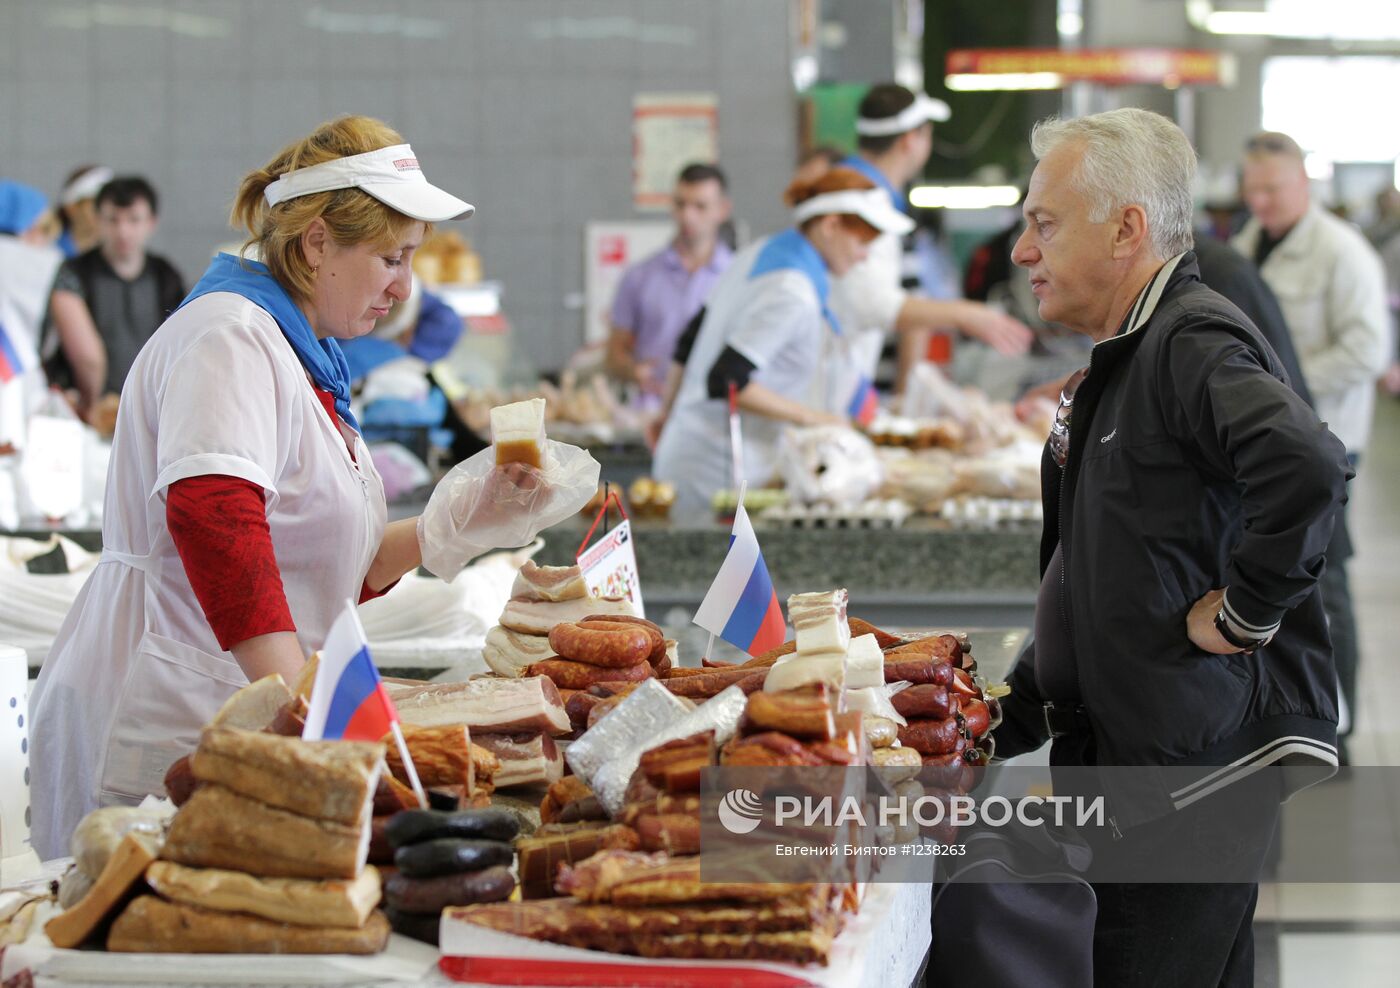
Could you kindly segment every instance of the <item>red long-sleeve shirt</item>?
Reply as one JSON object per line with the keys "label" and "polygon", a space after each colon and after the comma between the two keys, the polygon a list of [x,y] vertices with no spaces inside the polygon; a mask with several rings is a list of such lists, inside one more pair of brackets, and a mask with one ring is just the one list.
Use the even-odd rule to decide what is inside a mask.
{"label": "red long-sleeve shirt", "polygon": [[[166,523],[195,594],[221,647],[226,649],[258,635],[296,630],[285,594],[266,517],[264,492],[258,484],[228,475],[205,475],[178,480],[167,489]],[[317,388],[316,392],[332,421],[338,425],[332,394]],[[395,583],[377,592],[363,584],[359,602],[384,595]]]}

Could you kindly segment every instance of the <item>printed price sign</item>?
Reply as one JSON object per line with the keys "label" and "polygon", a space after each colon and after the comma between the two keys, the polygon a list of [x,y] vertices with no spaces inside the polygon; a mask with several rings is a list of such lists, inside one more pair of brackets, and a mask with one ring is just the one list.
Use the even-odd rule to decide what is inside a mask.
{"label": "printed price sign", "polygon": [[[615,492],[610,490],[576,556],[584,582],[590,594],[597,596],[624,597],[632,604],[637,616],[645,617],[630,522],[623,511],[620,500]],[[605,521],[608,506],[615,502],[622,519],[616,527],[606,531],[600,539],[590,546],[588,542],[601,523]]]}
{"label": "printed price sign", "polygon": [[590,593],[596,596],[625,597],[632,603],[638,616],[644,616],[644,612],[634,548],[631,537],[629,520],[623,520],[577,558],[584,581]]}

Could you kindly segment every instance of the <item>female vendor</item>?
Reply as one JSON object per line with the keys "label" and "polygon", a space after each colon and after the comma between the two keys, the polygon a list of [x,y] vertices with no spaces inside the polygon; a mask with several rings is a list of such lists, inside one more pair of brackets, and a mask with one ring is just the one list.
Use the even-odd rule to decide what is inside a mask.
{"label": "female vendor", "polygon": [[708,515],[713,494],[732,485],[733,471],[727,400],[733,384],[741,417],[744,481],[756,487],[772,476],[779,433],[785,425],[845,424],[849,404],[829,410],[827,375],[845,372],[826,357],[841,350],[828,345],[830,336],[841,332],[827,307],[830,282],[864,259],[870,243],[883,232],[908,233],[913,222],[892,208],[888,195],[855,170],[837,167],[812,180],[797,180],[786,193],[797,226],[753,244],[739,255],[714,288],[688,356],[684,339],[675,359],[685,365],[656,448],[652,473],[677,487],[673,518],[698,522]]}
{"label": "female vendor", "polygon": [[76,601],[42,669],[33,700],[32,798],[34,846],[44,859],[66,854],[69,835],[84,814],[98,805],[136,802],[149,793],[162,794],[165,770],[195,746],[200,730],[239,686],[276,672],[290,683],[348,600],[380,596],[422,561],[415,518],[387,524],[383,488],[349,407],[349,373],[336,339],[363,336],[410,290],[410,258],[433,223],[470,216],[474,207],[430,184],[402,136],[374,118],[346,117],[321,126],[242,180],[232,219],[251,233],[241,257],[219,254],[186,300],[143,348],[124,387],[107,486],[102,559]]}

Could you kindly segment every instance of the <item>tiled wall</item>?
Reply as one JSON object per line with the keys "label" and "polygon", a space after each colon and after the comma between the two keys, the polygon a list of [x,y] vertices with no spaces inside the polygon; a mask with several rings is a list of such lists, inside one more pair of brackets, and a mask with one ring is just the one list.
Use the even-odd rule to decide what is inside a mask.
{"label": "tiled wall", "polygon": [[408,137],[433,180],[478,205],[478,215],[460,227],[483,254],[486,276],[504,282],[509,313],[523,344],[542,367],[557,367],[581,341],[582,316],[564,304],[583,284],[582,231],[586,220],[631,218],[631,111],[634,92],[709,91],[718,94],[721,157],[732,178],[737,214],[758,234],[784,224],[780,196],[794,164],[797,116],[789,66],[789,0],[104,0],[0,0],[0,173],[55,191],[69,169],[90,160],[149,175],[163,196],[159,245],[193,279],[214,245],[232,238],[225,215],[239,177],[324,119],[348,111],[382,116]]}

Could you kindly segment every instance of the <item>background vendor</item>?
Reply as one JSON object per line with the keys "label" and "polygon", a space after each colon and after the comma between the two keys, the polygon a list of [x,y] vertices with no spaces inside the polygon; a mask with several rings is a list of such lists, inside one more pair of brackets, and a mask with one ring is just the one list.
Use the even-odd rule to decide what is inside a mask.
{"label": "background vendor", "polygon": [[[64,854],[72,827],[97,804],[132,803],[159,792],[167,766],[193,748],[200,731],[232,693],[247,682],[275,673],[292,680],[348,602],[379,596],[423,560],[414,518],[387,524],[382,485],[351,412],[349,371],[335,339],[361,336],[409,293],[411,256],[434,222],[467,217],[474,207],[428,183],[410,146],[383,122],[347,116],[322,126],[244,178],[236,197],[232,218],[248,231],[262,263],[220,253],[178,311],[156,333],[132,366],[115,435],[104,516],[103,554],[54,642],[32,696],[33,844],[45,859]],[[493,498],[472,492],[473,502],[492,507]]]}
{"label": "background vendor", "polygon": [[676,356],[686,364],[656,449],[653,474],[678,489],[672,518],[696,522],[707,515],[714,493],[730,486],[732,455],[727,411],[730,385],[734,385],[742,414],[744,479],[757,487],[771,477],[779,432],[784,425],[845,424],[845,410],[831,411],[825,400],[827,337],[840,331],[827,306],[832,276],[840,276],[866,257],[870,243],[883,233],[898,234],[912,230],[912,222],[891,207],[887,196],[860,173],[837,167],[810,183],[794,182],[786,196],[794,208],[795,226],[745,248],[714,289],[690,351]]}
{"label": "background vendor", "polygon": [[[961,300],[915,297],[901,283],[903,236],[887,235],[872,243],[869,258],[833,282],[831,308],[843,326],[848,356],[862,374],[873,380],[886,338],[898,334],[900,353],[898,383],[901,387],[905,373],[926,353],[929,330],[951,328],[1004,354],[1023,354],[1031,343],[1031,332],[1021,323],[983,304]],[[922,173],[933,149],[933,122],[949,119],[947,105],[893,83],[874,85],[860,102],[856,124],[858,152],[840,163],[861,173],[886,193],[893,209],[908,213],[906,187]]]}

